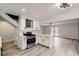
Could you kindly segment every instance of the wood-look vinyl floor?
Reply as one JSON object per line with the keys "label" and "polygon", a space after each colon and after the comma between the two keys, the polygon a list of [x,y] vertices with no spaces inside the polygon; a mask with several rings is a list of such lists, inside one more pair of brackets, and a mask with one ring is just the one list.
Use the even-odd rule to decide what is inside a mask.
{"label": "wood-look vinyl floor", "polygon": [[[76,43],[79,43],[75,40],[72,40],[66,39],[55,37],[54,42],[54,47],[50,49],[44,46],[37,44],[39,45],[36,45],[33,47],[29,49],[21,50],[14,44],[12,42],[3,44],[3,55],[6,56],[78,56],[79,55],[76,50],[75,46],[79,46],[79,45],[76,45]],[[7,45],[6,46],[6,44],[7,44]]]}

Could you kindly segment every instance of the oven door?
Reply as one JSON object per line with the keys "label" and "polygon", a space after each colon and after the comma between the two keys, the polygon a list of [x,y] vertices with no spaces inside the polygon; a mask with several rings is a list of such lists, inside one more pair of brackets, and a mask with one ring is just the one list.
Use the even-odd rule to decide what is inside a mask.
{"label": "oven door", "polygon": [[33,43],[37,42],[36,41],[35,36],[27,36],[27,45]]}

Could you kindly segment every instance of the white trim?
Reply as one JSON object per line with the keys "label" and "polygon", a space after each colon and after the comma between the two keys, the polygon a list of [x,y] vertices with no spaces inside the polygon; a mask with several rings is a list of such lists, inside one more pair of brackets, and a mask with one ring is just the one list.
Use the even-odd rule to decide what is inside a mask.
{"label": "white trim", "polygon": [[10,42],[11,41],[15,41],[13,40],[5,40],[7,41],[3,41],[3,43]]}

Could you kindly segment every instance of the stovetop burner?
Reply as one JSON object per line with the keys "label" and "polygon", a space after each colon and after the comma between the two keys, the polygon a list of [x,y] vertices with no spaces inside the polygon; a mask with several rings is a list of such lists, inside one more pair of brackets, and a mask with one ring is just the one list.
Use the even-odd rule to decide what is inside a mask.
{"label": "stovetop burner", "polygon": [[31,48],[31,47],[35,46],[36,39],[35,34],[32,34],[32,32],[26,32],[28,33],[23,33],[24,36],[27,36],[27,43],[26,41],[27,45],[27,48]]}

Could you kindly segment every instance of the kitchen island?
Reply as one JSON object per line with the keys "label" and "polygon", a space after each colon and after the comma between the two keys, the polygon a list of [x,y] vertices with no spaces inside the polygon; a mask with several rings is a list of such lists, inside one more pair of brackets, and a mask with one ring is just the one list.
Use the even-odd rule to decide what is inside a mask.
{"label": "kitchen island", "polygon": [[49,48],[52,48],[54,45],[54,36],[47,34],[36,34],[36,43],[38,43],[45,46]]}

